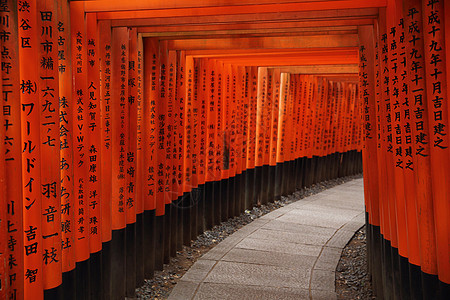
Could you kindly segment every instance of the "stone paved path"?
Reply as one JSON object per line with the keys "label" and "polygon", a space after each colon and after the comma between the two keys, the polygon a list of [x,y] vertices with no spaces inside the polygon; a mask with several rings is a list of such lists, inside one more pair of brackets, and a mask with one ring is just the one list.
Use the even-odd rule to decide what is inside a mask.
{"label": "stone paved path", "polygon": [[179,281],[168,299],[279,299],[336,299],[335,290],[335,272],[342,250],[353,235],[364,223],[363,179],[357,179],[324,191],[318,194],[303,199],[272,212],[256,220],[237,231],[201,257]]}

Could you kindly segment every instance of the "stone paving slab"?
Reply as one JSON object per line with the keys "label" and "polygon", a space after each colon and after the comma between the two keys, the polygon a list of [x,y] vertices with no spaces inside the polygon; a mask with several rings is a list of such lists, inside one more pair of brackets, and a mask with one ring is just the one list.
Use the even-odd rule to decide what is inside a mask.
{"label": "stone paving slab", "polygon": [[268,220],[272,220],[276,219],[281,216],[285,214],[295,208],[290,207],[289,209],[284,209],[287,207],[283,207],[283,208],[278,209],[267,214],[259,218],[259,219]]}
{"label": "stone paving slab", "polygon": [[199,283],[198,282],[194,282],[186,281],[182,279],[182,280],[178,281],[176,285],[176,288],[173,289],[169,297],[170,299],[175,300],[179,300],[192,299],[196,294],[199,287]]}
{"label": "stone paving slab", "polygon": [[281,231],[262,228],[262,229],[257,230],[250,235],[249,238],[267,240],[273,242],[287,242],[299,244],[312,245],[321,245],[327,242],[331,238],[332,234],[316,231],[316,233],[300,232]]}
{"label": "stone paving slab", "polygon": [[[330,199],[326,198],[322,198],[314,202],[315,206],[326,207],[327,209],[348,210],[352,210],[356,212],[361,212],[361,210],[365,207],[362,205],[356,205],[353,203],[348,203],[348,201],[333,201]],[[314,209],[314,205],[310,208]]]}
{"label": "stone paving slab", "polygon": [[262,226],[262,229],[267,229],[279,231],[292,232],[301,234],[316,235],[326,235],[330,237],[334,234],[336,230],[332,228],[319,227],[308,225],[292,223],[293,222],[285,222],[278,220],[274,220]]}
{"label": "stone paving slab", "polygon": [[[304,299],[324,300],[333,300],[337,299],[337,296],[335,292],[333,291],[314,290],[311,290],[311,292],[310,297],[306,298],[303,298]],[[299,298],[299,299],[303,299],[301,298]]]}
{"label": "stone paving slab", "polygon": [[202,259],[196,262],[185,274],[182,278],[185,281],[196,282],[200,282],[204,280],[211,271],[217,262],[217,261],[212,260]]}
{"label": "stone paving slab", "polygon": [[194,299],[202,299],[232,300],[240,299],[247,300],[257,300],[261,299],[276,300],[290,300],[307,299],[309,291],[305,289],[278,287],[270,287],[246,285],[236,284],[232,285],[226,284],[206,283],[202,283]]}
{"label": "stone paving slab", "polygon": [[311,270],[299,268],[297,269],[287,268],[275,266],[241,263],[233,262],[219,261],[209,275],[205,278],[203,282],[221,283],[230,285],[237,284],[271,287],[277,287],[300,288],[307,289],[309,285],[310,273]]}
{"label": "stone paving slab", "polygon": [[253,250],[247,249],[238,248],[234,248],[223,257],[221,261],[239,262],[250,263],[254,264],[267,265],[278,266],[288,268],[301,268],[305,266],[311,270],[314,264],[315,256],[311,256],[294,254],[289,254],[277,252],[273,252]]}
{"label": "stone paving slab", "polygon": [[[322,199],[317,201],[316,201],[312,204],[307,204],[309,205],[303,207],[304,210],[312,211],[316,212],[317,211],[322,211],[331,212],[334,214],[344,215],[349,216],[357,216],[361,211],[362,207],[351,205],[350,207],[350,205],[346,207],[345,204],[339,203],[337,201],[333,201],[330,206],[330,201],[328,200]],[[328,203],[324,202],[327,201]]]}
{"label": "stone paving slab", "polygon": [[313,256],[317,256],[320,252],[322,246],[314,245],[308,245],[289,242],[280,241],[276,241],[264,240],[258,239],[246,238],[237,245],[238,248],[250,249],[262,251],[276,252],[290,254],[296,254]]}
{"label": "stone paving slab", "polygon": [[324,191],[283,207],[264,216],[245,226],[221,242],[198,260],[177,284],[168,299],[331,299],[336,299],[335,286],[335,272],[342,250],[354,234],[365,222],[363,186],[363,179],[357,179]]}
{"label": "stone paving slab", "polygon": [[327,291],[331,290],[334,291],[335,289],[335,271],[333,270],[326,270],[314,269],[311,276],[310,287],[311,290],[318,290]]}
{"label": "stone paving slab", "polygon": [[310,225],[319,227],[334,228],[339,228],[349,221],[350,217],[346,216],[341,216],[330,213],[323,212],[305,211],[295,210],[284,215],[278,218],[278,220],[286,222],[290,222],[299,224]]}
{"label": "stone paving slab", "polygon": [[314,269],[325,270],[331,270],[331,271],[335,270],[338,263],[339,262],[342,250],[341,248],[327,247],[322,248],[322,252],[319,257],[316,261],[314,267]]}

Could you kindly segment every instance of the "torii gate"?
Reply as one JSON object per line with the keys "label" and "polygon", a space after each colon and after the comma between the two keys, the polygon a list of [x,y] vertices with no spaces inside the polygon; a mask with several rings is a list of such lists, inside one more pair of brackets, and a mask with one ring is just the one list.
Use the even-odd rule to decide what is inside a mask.
{"label": "torii gate", "polygon": [[[176,253],[176,249],[207,228],[255,204],[263,203],[314,182],[358,171],[358,152],[363,156],[370,267],[377,295],[387,297],[443,298],[449,294],[450,275],[449,246],[449,170],[447,85],[450,22],[444,22],[450,11],[447,0],[323,0],[159,1],[107,1],[5,0],[0,7],[0,40],[2,48],[2,113],[0,182],[0,298],[17,299],[66,298],[119,298],[134,295],[134,288]],[[268,189],[254,189],[257,183]]]}

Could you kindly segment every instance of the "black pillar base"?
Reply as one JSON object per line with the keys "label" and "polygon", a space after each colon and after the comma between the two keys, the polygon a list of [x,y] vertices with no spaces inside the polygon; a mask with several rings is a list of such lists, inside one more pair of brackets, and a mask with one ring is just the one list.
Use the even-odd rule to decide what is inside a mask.
{"label": "black pillar base", "polygon": [[144,283],[145,276],[144,275],[144,213],[141,213],[136,215],[136,267],[136,286],[142,286]]}
{"label": "black pillar base", "polygon": [[228,220],[229,216],[229,193],[230,185],[228,177],[227,179],[223,179],[221,182],[221,220],[222,222]]}
{"label": "black pillar base", "polygon": [[176,255],[178,244],[179,227],[180,221],[178,213],[178,209],[176,205],[176,200],[174,200],[170,205],[171,214],[171,218],[170,222],[171,226],[170,247],[170,251],[169,253],[170,257],[175,257]]}
{"label": "black pillar base", "polygon": [[274,196],[274,200],[279,200],[281,199],[282,189],[281,185],[282,181],[282,165],[281,163],[277,163],[275,167],[275,173]]}
{"label": "black pillar base", "polygon": [[206,230],[205,212],[206,198],[205,184],[200,185],[191,192],[192,197],[191,201],[193,205],[191,212],[192,216],[191,223],[192,221],[191,234],[191,240],[196,240],[197,236]]}
{"label": "black pillar base", "polygon": [[[62,285],[58,285],[60,286],[51,289],[45,290],[44,291],[44,299],[47,300],[60,300],[64,299],[63,296]],[[75,293],[74,296],[71,298],[69,299],[75,299]],[[74,290],[73,292],[75,292]],[[64,278],[63,279],[64,281]]]}
{"label": "black pillar base", "polygon": [[182,215],[182,224],[183,222],[182,229],[183,229],[182,234],[182,244],[185,245],[190,245],[191,235],[191,219],[192,215],[191,211],[194,204],[191,202],[192,196],[191,192],[187,192],[185,193],[184,193],[178,205],[181,211]]}
{"label": "black pillar base", "polygon": [[240,210],[241,202],[240,204],[241,198],[241,174],[236,174],[234,178],[235,178],[234,183],[234,198],[233,196],[234,204],[234,212],[233,217],[237,216],[240,214]]}
{"label": "black pillar base", "polygon": [[[90,299],[102,299],[102,290],[98,286],[98,285],[93,283],[99,283],[103,281],[102,266],[102,250],[95,253],[91,253],[89,260],[90,292]],[[134,295],[134,290],[136,286],[136,282],[133,282],[133,293]],[[131,276],[135,276],[134,272]]]}
{"label": "black pillar base", "polygon": [[239,208],[238,215],[239,215],[245,211],[245,199],[246,181],[246,171],[243,171],[240,175],[240,184],[239,203]]}
{"label": "black pillar base", "polygon": [[177,236],[176,243],[176,251],[182,251],[183,241],[184,223],[183,219],[184,215],[183,207],[179,205],[181,205],[184,194],[183,196],[179,196],[176,201],[173,202],[174,207],[177,211],[177,218],[178,216],[177,225],[177,233],[176,238]]}
{"label": "black pillar base", "polygon": [[[136,280],[136,222],[131,224],[127,224],[126,229],[126,271],[126,296],[131,298],[135,297]],[[98,297],[90,299],[99,299]]]}
{"label": "black pillar base", "polygon": [[269,165],[264,165],[262,166],[261,181],[261,196],[262,204],[266,204],[272,201],[273,201],[273,199],[269,197],[268,184],[269,186]]}
{"label": "black pillar base", "polygon": [[213,206],[213,221],[214,219],[213,225],[219,225],[221,222],[221,202],[222,204],[221,195],[221,182],[219,181],[214,181],[213,183],[212,181],[213,189],[213,200],[212,198]]}
{"label": "black pillar base", "polygon": [[164,251],[164,264],[168,264],[170,261],[170,251],[171,231],[171,226],[172,228],[171,219],[171,212],[172,214],[171,208],[171,204],[165,204],[165,213],[163,217],[164,222],[163,231]]}
{"label": "black pillar base", "polygon": [[246,177],[245,196],[245,209],[250,210],[254,205],[254,186],[255,180],[254,182],[255,174],[255,169],[248,169],[246,172]]}
{"label": "black pillar base", "polygon": [[164,230],[165,220],[164,215],[160,216],[155,216],[155,260],[154,264],[155,268],[155,272],[157,269],[158,271],[163,270],[164,260]]}
{"label": "black pillar base", "polygon": [[144,251],[145,255],[144,256],[144,276],[147,280],[153,278],[155,269],[155,259],[156,223],[155,210],[145,210],[144,213],[144,233],[145,237],[143,241]]}
{"label": "black pillar base", "polygon": [[[75,300],[76,298],[77,291],[76,286],[76,269],[73,270],[68,272],[64,272],[62,275],[61,296],[59,299]],[[110,296],[110,290],[111,289],[107,290],[103,288],[105,286],[109,286],[110,281],[104,278],[101,284],[102,288],[103,295],[102,299],[106,299],[106,296]]]}
{"label": "black pillar base", "polygon": [[205,198],[203,214],[204,216],[204,226],[201,231],[200,233],[206,230],[207,230],[211,229],[214,225],[214,189],[213,182],[206,182],[204,186],[205,195],[204,200]]}
{"label": "black pillar base", "polygon": [[[122,299],[125,297],[126,287],[126,282],[124,274],[126,274],[126,264],[125,260],[126,256],[126,232],[125,228],[121,229],[112,231],[111,250],[111,271],[110,275],[111,281],[111,299]],[[78,284],[78,279],[77,281],[77,297],[82,288]],[[82,297],[77,299],[87,299],[85,295]],[[88,275],[83,279],[89,280]],[[77,263],[77,279],[78,277],[78,265]]]}
{"label": "black pillar base", "polygon": [[228,195],[228,216],[229,218],[233,218],[235,215],[235,209],[236,205],[235,203],[236,199],[235,198],[236,178],[234,177],[230,177],[229,179],[229,183],[228,188],[229,186]]}
{"label": "black pillar base", "polygon": [[428,274],[423,272],[419,266],[411,264],[408,259],[399,255],[398,249],[392,246],[390,241],[385,239],[380,232],[380,227],[368,224],[366,217],[368,245],[368,255],[369,269],[372,281],[373,290],[377,297],[381,299],[448,299],[450,285],[440,281],[437,275]]}
{"label": "black pillar base", "polygon": [[263,204],[262,195],[262,186],[261,188],[262,179],[263,167],[261,166],[257,166],[254,170],[254,183],[255,183],[253,188],[254,192],[254,200],[255,198],[253,205],[256,206],[261,206],[259,205]]}
{"label": "black pillar base", "polygon": [[267,188],[268,192],[266,193],[268,194],[267,196],[270,202],[276,201],[275,200],[275,181],[276,166],[269,165],[268,172],[268,184]]}

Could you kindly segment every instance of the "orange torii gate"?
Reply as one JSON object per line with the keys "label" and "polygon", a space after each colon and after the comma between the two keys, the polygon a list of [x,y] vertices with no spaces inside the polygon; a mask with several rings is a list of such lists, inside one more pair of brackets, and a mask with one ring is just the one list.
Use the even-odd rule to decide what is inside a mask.
{"label": "orange torii gate", "polygon": [[2,113],[0,183],[0,297],[14,299],[89,299],[134,297],[134,288],[153,275],[184,244],[212,226],[256,204],[264,203],[316,182],[361,171],[358,153],[363,152],[370,266],[377,294],[391,297],[443,298],[448,294],[450,270],[448,259],[449,218],[448,183],[448,106],[446,101],[450,22],[444,22],[450,7],[444,0],[403,1],[385,0],[345,0],[323,1],[308,0],[256,1],[175,1],[8,1],[1,6],[2,84]]}

